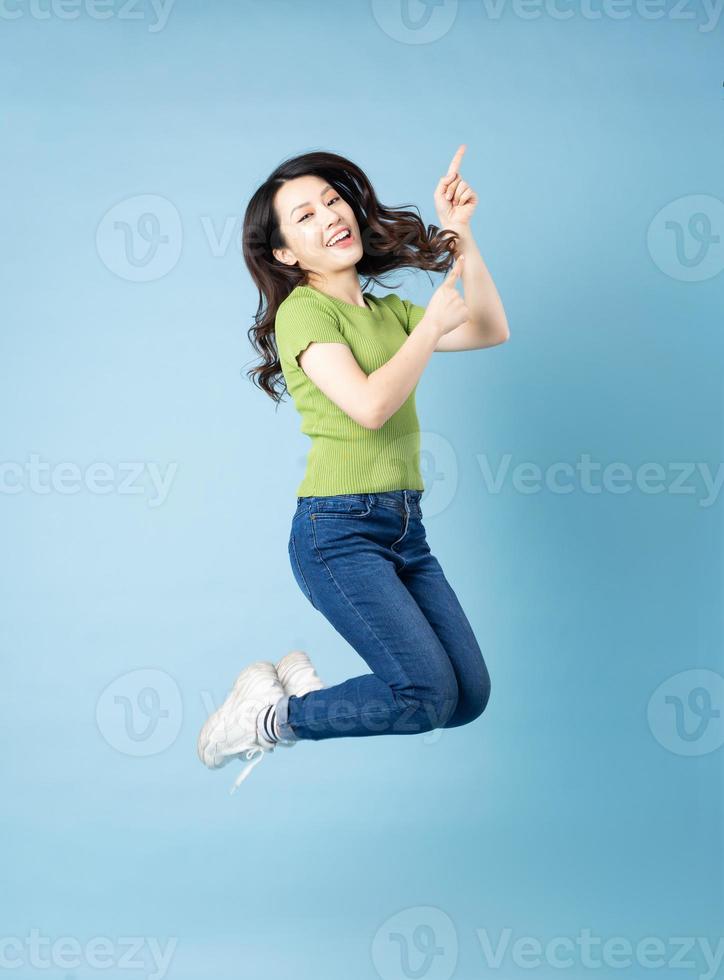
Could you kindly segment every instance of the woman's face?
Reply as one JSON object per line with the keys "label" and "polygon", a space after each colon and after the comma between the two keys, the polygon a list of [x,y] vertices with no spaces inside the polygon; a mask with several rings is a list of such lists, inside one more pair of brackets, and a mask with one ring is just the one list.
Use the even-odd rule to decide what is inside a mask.
{"label": "woman's face", "polygon": [[[313,274],[311,278],[324,281],[336,273],[356,265],[364,254],[358,226],[352,207],[323,179],[315,175],[307,175],[285,182],[275,194],[274,205],[278,221],[286,247],[274,249],[273,253],[278,260],[290,265],[297,265],[302,269]],[[349,235],[337,244],[329,244],[344,229],[349,229]]]}

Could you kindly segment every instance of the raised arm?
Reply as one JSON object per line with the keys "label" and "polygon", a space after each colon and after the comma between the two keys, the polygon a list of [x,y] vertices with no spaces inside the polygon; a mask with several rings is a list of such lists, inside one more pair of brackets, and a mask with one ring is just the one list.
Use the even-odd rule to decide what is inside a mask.
{"label": "raised arm", "polygon": [[500,296],[474,239],[470,224],[470,220],[478,203],[478,195],[461,176],[458,170],[467,145],[461,144],[451,160],[447,173],[440,179],[435,192],[435,205],[441,227],[455,231],[458,236],[456,254],[465,256],[462,285],[465,300],[470,312],[469,320],[441,339],[436,349],[442,351],[458,351],[485,348],[506,342],[510,335],[506,314]]}

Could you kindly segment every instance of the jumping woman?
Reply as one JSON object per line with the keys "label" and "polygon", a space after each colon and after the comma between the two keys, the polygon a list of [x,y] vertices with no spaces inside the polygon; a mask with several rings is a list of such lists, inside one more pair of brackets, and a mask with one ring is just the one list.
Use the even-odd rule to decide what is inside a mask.
{"label": "jumping woman", "polygon": [[[312,440],[292,519],[288,547],[292,573],[307,600],[357,652],[372,671],[325,688],[305,651],[293,650],[278,662],[258,661],[243,669],[226,701],[206,720],[198,739],[199,757],[210,768],[220,768],[236,756],[248,760],[231,792],[268,751],[300,741],[389,734],[413,734],[464,725],[481,716],[490,696],[490,678],[479,644],[456,595],[428,546],[421,508],[420,436],[414,392],[432,353],[481,349],[504,343],[510,335],[503,304],[471,233],[470,220],[479,198],[458,172],[466,146],[461,144],[435,190],[434,201],[440,225],[426,228],[416,212],[383,206],[364,172],[348,159],[327,152],[313,152],[284,161],[255,192],[244,215],[243,256],[261,297],[249,336],[263,363],[249,372],[268,396],[279,403],[281,378],[301,417],[301,430]],[[383,297],[361,290],[385,274],[406,267],[448,273],[424,308],[392,293]],[[465,299],[455,288],[460,279]]]}

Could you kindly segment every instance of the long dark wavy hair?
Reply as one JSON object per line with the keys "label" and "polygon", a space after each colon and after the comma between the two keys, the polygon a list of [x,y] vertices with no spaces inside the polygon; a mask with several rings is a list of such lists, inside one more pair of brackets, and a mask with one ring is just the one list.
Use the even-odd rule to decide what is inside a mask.
{"label": "long dark wavy hair", "polygon": [[298,266],[286,265],[275,258],[272,250],[286,246],[273,203],[276,192],[287,181],[302,176],[315,175],[327,181],[352,208],[359,226],[364,252],[356,267],[359,275],[366,280],[362,288],[365,292],[372,281],[391,289],[380,277],[395,270],[408,267],[437,272],[448,272],[455,260],[456,233],[451,229],[444,230],[433,224],[426,228],[414,204],[391,209],[379,202],[370,181],[362,170],[349,160],[333,153],[318,151],[292,157],[282,162],[253,194],[245,212],[242,236],[243,257],[259,293],[259,304],[247,336],[263,361],[247,372],[247,376],[278,404],[286,389],[279,360],[274,330],[276,314],[281,303],[297,285],[308,285],[306,272]]}

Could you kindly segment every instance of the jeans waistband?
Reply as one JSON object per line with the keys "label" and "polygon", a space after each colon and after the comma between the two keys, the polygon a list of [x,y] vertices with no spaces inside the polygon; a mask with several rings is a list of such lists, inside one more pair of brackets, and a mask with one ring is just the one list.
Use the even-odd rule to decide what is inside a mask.
{"label": "jeans waistband", "polygon": [[[342,498],[347,497],[356,497],[365,498],[372,505],[379,505],[403,513],[408,509],[410,502],[420,503],[422,491],[414,489],[368,493],[332,495]],[[313,495],[306,497],[297,497],[297,507],[304,500],[320,499]]]}
{"label": "jeans waistband", "polygon": [[406,489],[404,490],[381,492],[368,494],[372,503],[404,513],[409,506],[409,501],[419,502],[422,495],[422,491]]}

